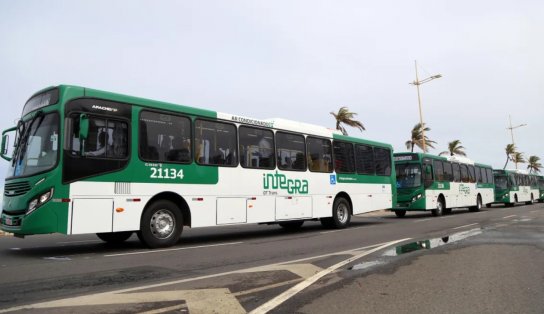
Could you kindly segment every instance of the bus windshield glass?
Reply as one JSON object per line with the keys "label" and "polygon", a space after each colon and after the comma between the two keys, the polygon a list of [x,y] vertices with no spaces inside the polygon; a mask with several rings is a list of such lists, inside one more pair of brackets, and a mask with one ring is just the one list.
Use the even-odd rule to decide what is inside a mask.
{"label": "bus windshield glass", "polygon": [[42,172],[50,169],[56,165],[59,146],[59,118],[57,113],[50,113],[48,114],[37,114],[32,118],[24,122],[19,122],[15,151],[6,177],[16,177],[27,176]]}
{"label": "bus windshield glass", "polygon": [[504,190],[508,189],[508,181],[506,176],[495,176],[494,179],[495,185],[497,189]]}
{"label": "bus windshield glass", "polygon": [[397,185],[398,188],[412,188],[417,187],[421,185],[421,166],[418,164],[395,164],[396,171]]}

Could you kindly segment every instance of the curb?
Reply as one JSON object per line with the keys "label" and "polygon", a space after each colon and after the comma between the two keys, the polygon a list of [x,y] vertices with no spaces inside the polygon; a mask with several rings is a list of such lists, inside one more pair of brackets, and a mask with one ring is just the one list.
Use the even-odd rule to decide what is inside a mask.
{"label": "curb", "polygon": [[0,237],[7,236],[13,236],[13,235],[12,233],[8,233],[0,230]]}

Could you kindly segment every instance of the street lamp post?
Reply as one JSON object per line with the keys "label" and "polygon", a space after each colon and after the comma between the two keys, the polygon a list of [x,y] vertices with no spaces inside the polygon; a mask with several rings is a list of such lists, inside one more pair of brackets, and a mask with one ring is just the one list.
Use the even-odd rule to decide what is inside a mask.
{"label": "street lamp post", "polygon": [[[521,124],[516,126],[512,126],[511,115],[509,115],[509,127],[505,128],[509,130],[510,130],[512,142],[513,147],[514,145],[514,150],[515,148],[514,136],[513,131],[514,129],[522,127],[528,125],[526,124]],[[516,164],[516,170],[517,168],[517,162]]]}
{"label": "street lamp post", "polygon": [[418,100],[419,110],[420,124],[421,128],[422,140],[423,152],[426,152],[426,146],[423,119],[422,110],[420,92],[419,87],[420,85],[435,79],[441,78],[442,76],[441,74],[437,74],[429,77],[422,80],[419,80],[418,74],[417,61],[416,59],[415,64],[416,80],[410,83],[411,84],[416,86],[417,90]]}

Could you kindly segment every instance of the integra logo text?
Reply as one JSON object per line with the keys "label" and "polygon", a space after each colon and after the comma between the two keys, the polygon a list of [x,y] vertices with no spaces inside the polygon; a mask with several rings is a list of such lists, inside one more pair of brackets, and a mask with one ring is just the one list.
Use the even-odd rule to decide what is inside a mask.
{"label": "integra logo text", "polygon": [[308,194],[308,180],[291,179],[287,179],[285,175],[281,174],[276,171],[275,174],[263,174],[263,189],[272,189],[274,190],[279,189],[286,190],[290,194]]}
{"label": "integra logo text", "polygon": [[92,109],[96,109],[110,112],[116,112],[119,110],[116,108],[106,107],[104,106],[94,105],[93,104]]}

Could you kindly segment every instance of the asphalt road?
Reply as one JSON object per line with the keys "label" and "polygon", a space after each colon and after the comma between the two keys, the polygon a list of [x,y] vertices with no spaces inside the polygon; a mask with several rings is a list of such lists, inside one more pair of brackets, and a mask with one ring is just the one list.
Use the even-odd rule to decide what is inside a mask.
{"label": "asphalt road", "polygon": [[471,214],[468,210],[455,210],[451,215],[435,218],[428,213],[409,214],[402,220],[389,213],[381,213],[353,218],[350,228],[339,230],[323,229],[318,222],[306,222],[298,232],[286,232],[277,226],[251,225],[185,230],[177,246],[162,250],[150,250],[143,248],[134,236],[122,246],[114,247],[104,244],[93,235],[77,236],[45,235],[24,238],[0,237],[0,312],[73,313],[130,313],[134,312],[221,313],[269,312],[286,313],[369,313],[392,312],[449,313],[544,312],[544,223],[544,204],[509,208],[495,207]]}

